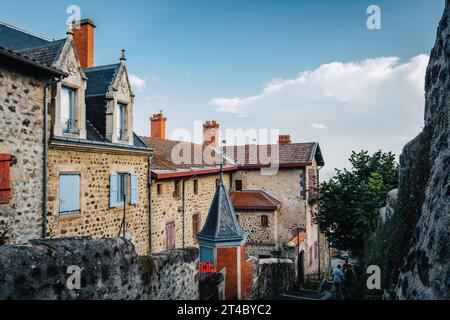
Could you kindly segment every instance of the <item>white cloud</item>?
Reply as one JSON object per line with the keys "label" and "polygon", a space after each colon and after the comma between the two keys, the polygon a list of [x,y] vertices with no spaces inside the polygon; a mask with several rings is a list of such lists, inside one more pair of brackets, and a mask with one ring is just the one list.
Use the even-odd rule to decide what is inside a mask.
{"label": "white cloud", "polygon": [[[423,123],[424,97],[424,77],[429,57],[422,54],[402,63],[395,57],[383,57],[348,63],[334,62],[323,65],[314,70],[302,72],[293,79],[275,79],[265,85],[261,93],[246,97],[220,97],[212,99],[208,102],[217,111],[235,115],[233,126],[267,128],[279,128],[283,133],[291,134],[296,141],[319,141],[327,163],[326,171],[332,172],[335,167],[344,167],[347,163],[347,159],[352,150],[367,149],[372,152],[379,148],[400,154],[405,141],[404,137],[414,137],[420,130]],[[312,130],[311,128],[322,129],[328,130]]]}
{"label": "white cloud", "polygon": [[310,127],[317,129],[327,129],[327,126],[323,124],[313,123],[312,124],[311,122]]}
{"label": "white cloud", "polygon": [[130,82],[133,89],[134,90],[138,90],[136,91],[141,92],[145,87],[147,83],[146,78],[141,78],[134,74],[130,74],[129,77]]}

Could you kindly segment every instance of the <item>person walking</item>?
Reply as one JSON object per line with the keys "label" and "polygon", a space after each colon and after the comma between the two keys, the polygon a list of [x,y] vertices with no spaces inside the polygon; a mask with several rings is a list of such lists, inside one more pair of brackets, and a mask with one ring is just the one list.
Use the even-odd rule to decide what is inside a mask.
{"label": "person walking", "polygon": [[353,281],[355,277],[355,275],[354,271],[351,266],[350,263],[344,273],[345,285],[345,299],[347,300],[351,299],[351,294],[353,285]]}
{"label": "person walking", "polygon": [[344,272],[343,274],[341,265],[338,265],[333,271],[333,287],[334,285],[336,299],[342,300],[342,283],[344,276]]}

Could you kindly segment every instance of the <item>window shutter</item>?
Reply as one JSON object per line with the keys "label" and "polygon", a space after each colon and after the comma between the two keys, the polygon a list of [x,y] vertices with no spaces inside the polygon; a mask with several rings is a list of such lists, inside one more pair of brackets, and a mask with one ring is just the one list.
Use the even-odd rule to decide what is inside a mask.
{"label": "window shutter", "polygon": [[117,187],[118,179],[118,174],[116,173],[112,173],[110,176],[110,207],[117,207],[117,199],[118,185]]}
{"label": "window shutter", "polygon": [[130,203],[133,204],[137,204],[138,202],[138,180],[137,175],[136,173],[132,173],[130,183],[131,181],[131,186],[130,188],[131,192]]}
{"label": "window shutter", "polygon": [[0,154],[0,204],[8,204],[10,200],[10,191],[11,193],[10,184],[10,166],[11,156],[8,154]]}
{"label": "window shutter", "polygon": [[64,174],[60,176],[60,195],[59,193],[60,212],[61,214],[73,212],[80,210],[80,176],[71,174]]}

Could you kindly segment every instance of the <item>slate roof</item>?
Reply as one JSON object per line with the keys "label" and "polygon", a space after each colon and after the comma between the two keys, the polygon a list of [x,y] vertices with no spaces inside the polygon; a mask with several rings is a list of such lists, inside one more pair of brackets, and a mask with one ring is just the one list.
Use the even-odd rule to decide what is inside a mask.
{"label": "slate roof", "polygon": [[37,61],[42,64],[50,66],[54,64],[59,57],[66,42],[66,39],[62,39],[56,41],[50,42],[36,47],[28,48],[18,50],[16,51],[31,58]]}
{"label": "slate roof", "polygon": [[230,193],[230,197],[235,210],[264,210],[273,211],[279,209],[282,203],[276,199],[265,192],[261,190],[246,190],[244,191],[234,191]]}
{"label": "slate roof", "polygon": [[6,62],[8,58],[9,59],[16,62],[23,63],[40,70],[54,75],[61,76],[67,76],[67,74],[63,71],[59,69],[50,66],[44,65],[35,60],[32,59],[26,56],[6,48],[0,46],[0,56],[2,56],[2,62]]}
{"label": "slate roof", "polygon": [[248,233],[241,228],[235,214],[232,203],[223,179],[223,174],[221,174],[221,178],[218,185],[205,223],[202,230],[197,235],[197,240],[207,240],[215,242],[234,241],[241,241],[245,239]]}
{"label": "slate roof", "polygon": [[240,167],[260,167],[268,164],[261,160],[266,158],[269,160],[272,154],[281,167],[286,166],[303,166],[312,164],[312,163],[315,158],[320,166],[324,165],[323,157],[318,143],[290,143],[292,144],[280,145],[255,145],[233,146],[224,147],[225,154],[234,161]]}
{"label": "slate roof", "polygon": [[26,31],[2,22],[0,22],[0,46],[6,48],[14,50],[18,50],[32,47],[44,45],[50,42],[50,41],[41,37],[32,34]]}
{"label": "slate roof", "polygon": [[113,65],[100,66],[91,68],[87,68],[83,69],[84,72],[88,79],[86,92],[86,96],[99,95],[106,95],[110,86],[114,81],[120,66],[120,64],[111,64]]}

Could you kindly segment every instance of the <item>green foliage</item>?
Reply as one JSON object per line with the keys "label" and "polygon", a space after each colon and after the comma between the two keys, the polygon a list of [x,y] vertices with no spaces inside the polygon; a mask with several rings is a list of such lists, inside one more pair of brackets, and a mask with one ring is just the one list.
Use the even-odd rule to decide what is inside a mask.
{"label": "green foliage", "polygon": [[327,182],[323,182],[320,187],[319,207],[316,219],[333,247],[340,250],[350,250],[355,257],[361,257],[363,253],[365,240],[376,231],[380,208],[384,206],[387,193],[391,190],[397,188],[398,182],[398,165],[395,160],[395,155],[390,152],[385,154],[381,150],[371,155],[365,150],[358,153],[353,151],[349,160],[351,164],[351,169],[336,170],[336,175]]}

